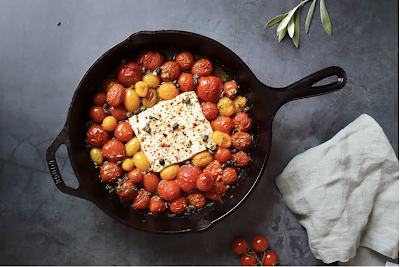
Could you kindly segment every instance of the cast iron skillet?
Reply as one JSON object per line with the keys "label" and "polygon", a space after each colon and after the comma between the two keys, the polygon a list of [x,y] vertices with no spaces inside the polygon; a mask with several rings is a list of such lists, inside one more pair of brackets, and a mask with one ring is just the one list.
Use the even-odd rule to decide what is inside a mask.
{"label": "cast iron skillet", "polygon": [[[65,126],[47,150],[46,157],[52,177],[58,189],[64,193],[91,201],[107,214],[113,218],[136,229],[152,232],[167,233],[174,233],[204,230],[230,213],[242,203],[256,185],[263,172],[268,159],[270,149],[272,132],[272,122],[275,114],[282,105],[291,100],[328,93],[342,88],[346,82],[346,74],[340,67],[330,67],[317,72],[285,88],[272,88],[261,83],[241,59],[225,46],[207,37],[185,31],[141,31],[134,34],[105,53],[93,64],[85,74],[77,87],[70,106]],[[149,49],[164,50],[167,48],[176,51],[186,50],[205,57],[226,66],[231,72],[251,106],[250,113],[255,144],[248,151],[253,161],[241,174],[238,186],[229,190],[223,200],[192,214],[188,216],[173,216],[166,214],[159,216],[149,215],[135,210],[128,205],[121,204],[117,198],[110,195],[98,178],[98,171],[93,166],[88,152],[85,148],[86,129],[85,124],[92,100],[93,93],[100,87],[105,77],[109,76],[118,66],[122,60],[130,57],[135,58],[139,51]],[[67,186],[63,181],[56,162],[55,153],[61,144],[66,145],[71,163],[80,186],[75,189]],[[337,76],[337,81],[323,86],[312,86],[316,83],[330,76]]]}

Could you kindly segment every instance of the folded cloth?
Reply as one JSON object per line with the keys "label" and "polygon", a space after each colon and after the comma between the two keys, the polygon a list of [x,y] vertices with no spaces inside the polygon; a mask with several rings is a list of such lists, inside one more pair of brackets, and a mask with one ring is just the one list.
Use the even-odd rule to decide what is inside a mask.
{"label": "folded cloth", "polygon": [[345,262],[354,257],[359,246],[368,248],[388,257],[395,259],[399,257],[399,162],[390,143],[378,123],[368,115],[364,114],[335,135],[332,139],[293,158],[286,168],[276,179],[277,186],[284,198],[286,204],[291,211],[299,215],[301,225],[306,229],[310,248],[315,257],[327,263],[339,261]]}

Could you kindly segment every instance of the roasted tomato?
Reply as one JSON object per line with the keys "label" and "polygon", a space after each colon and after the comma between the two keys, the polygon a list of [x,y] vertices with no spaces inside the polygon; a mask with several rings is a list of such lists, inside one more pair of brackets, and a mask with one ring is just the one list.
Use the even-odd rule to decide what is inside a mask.
{"label": "roasted tomato", "polygon": [[171,82],[174,80],[178,79],[179,75],[181,74],[181,70],[179,65],[174,61],[166,61],[162,66],[161,75],[161,79],[165,82]]}
{"label": "roasted tomato", "polygon": [[166,209],[166,206],[164,201],[158,197],[155,196],[151,198],[150,203],[149,209],[152,214],[159,214],[163,213]]}
{"label": "roasted tomato", "polygon": [[204,207],[206,203],[206,199],[203,193],[199,192],[194,192],[190,194],[189,194],[187,198],[188,200],[189,205],[191,205],[195,207],[195,208],[199,208]]}
{"label": "roasted tomato", "polygon": [[202,107],[202,111],[204,115],[207,120],[211,121],[217,118],[218,116],[218,111],[217,106],[215,103],[207,102],[200,107]]}
{"label": "roasted tomato", "polygon": [[147,70],[153,70],[161,66],[164,60],[164,59],[163,55],[156,51],[144,51],[140,53],[137,59],[138,64],[145,68]]}
{"label": "roasted tomato", "polygon": [[199,191],[206,192],[212,189],[214,184],[214,179],[210,174],[206,173],[201,173],[196,182],[196,186]]}
{"label": "roasted tomato", "polygon": [[194,61],[192,54],[189,52],[185,51],[177,54],[176,53],[175,60],[181,68],[182,70],[186,70],[190,69],[193,65]]}
{"label": "roasted tomato", "polygon": [[107,183],[112,183],[116,182],[118,178],[122,177],[123,173],[122,167],[112,162],[107,162],[103,164],[102,165],[100,169],[100,176],[102,180],[102,182]]}
{"label": "roasted tomato", "polygon": [[109,109],[111,113],[111,115],[117,119],[117,121],[126,120],[127,118],[126,113],[127,111],[124,105],[120,105],[116,107],[110,107]]}
{"label": "roasted tomato", "polygon": [[182,73],[179,77],[178,82],[180,90],[184,92],[193,91],[194,91],[195,88],[193,75],[189,73]]}
{"label": "roasted tomato", "polygon": [[192,191],[196,184],[196,182],[199,176],[202,172],[200,168],[195,166],[187,165],[183,165],[180,169],[177,175],[176,181],[181,189],[187,193],[189,193]]}
{"label": "roasted tomato", "polygon": [[181,194],[181,190],[178,184],[174,181],[172,181],[162,180],[158,185],[157,194],[165,200],[167,201],[171,201],[177,199]]}
{"label": "roasted tomato", "polygon": [[96,106],[103,106],[106,102],[107,93],[105,92],[99,92],[95,94],[93,98],[93,101]]}
{"label": "roasted tomato", "polygon": [[243,151],[248,149],[251,145],[252,138],[250,134],[243,132],[237,132],[231,136],[231,145],[236,149],[241,150]]}
{"label": "roasted tomato", "polygon": [[222,197],[226,192],[226,186],[221,182],[215,182],[213,188],[209,191],[204,194],[206,198],[211,200],[214,201],[221,201]]}
{"label": "roasted tomato", "polygon": [[170,202],[169,209],[175,214],[179,214],[183,213],[186,209],[187,205],[187,201],[185,197],[180,197]]}
{"label": "roasted tomato", "polygon": [[205,192],[204,196],[208,199],[214,201],[221,201],[222,199],[222,195],[220,194],[218,194],[210,190],[211,191]]}
{"label": "roasted tomato", "polygon": [[238,86],[236,82],[234,81],[229,81],[224,83],[224,90],[225,96],[226,96],[231,99],[234,99],[236,97]]}
{"label": "roasted tomato", "polygon": [[159,182],[160,179],[159,179],[158,175],[153,172],[150,172],[143,175],[143,182],[144,188],[148,191],[152,193],[155,193],[157,190]]}
{"label": "roasted tomato", "polygon": [[233,121],[230,117],[220,116],[219,115],[212,123],[212,127],[214,131],[220,131],[229,135],[231,134],[234,127],[234,125]]}
{"label": "roasted tomato", "polygon": [[110,88],[115,84],[119,84],[119,81],[117,79],[113,78],[109,78],[105,80],[103,84],[103,90],[106,94]]}
{"label": "roasted tomato", "polygon": [[117,75],[118,80],[123,86],[128,87],[129,87],[142,79],[141,67],[134,61],[130,61],[121,65],[118,70],[118,77]]}
{"label": "roasted tomato", "polygon": [[200,99],[206,102],[217,102],[221,95],[223,91],[223,85],[222,81],[218,78],[214,76],[208,76],[206,77],[202,77],[198,79],[197,93]]}
{"label": "roasted tomato", "polygon": [[119,84],[114,84],[109,90],[107,94],[107,98],[106,100],[109,106],[114,107],[116,107],[122,103],[125,97],[125,90],[123,86]]}
{"label": "roasted tomato", "polygon": [[232,155],[231,151],[229,149],[218,146],[217,150],[214,153],[214,158],[221,163],[224,163],[230,160]]}
{"label": "roasted tomato", "polygon": [[128,172],[127,177],[129,180],[136,184],[142,182],[143,178],[143,176],[140,170],[136,168]]}
{"label": "roasted tomato", "polygon": [[114,135],[118,140],[123,142],[127,142],[133,138],[134,132],[131,126],[128,122],[120,122],[116,127],[114,133]]}
{"label": "roasted tomato", "polygon": [[195,62],[191,68],[192,75],[193,74],[197,74],[201,76],[206,76],[211,75],[211,74],[213,71],[213,66],[210,60],[206,59],[200,59]]}
{"label": "roasted tomato", "polygon": [[209,174],[214,180],[218,178],[218,176],[222,175],[222,170],[220,161],[214,160],[208,165],[207,165],[203,172]]}
{"label": "roasted tomato", "polygon": [[123,202],[134,201],[134,200],[138,194],[138,192],[137,188],[135,184],[129,180],[125,180],[124,183],[118,186],[117,186],[116,190],[117,194],[121,197],[121,202]]}
{"label": "roasted tomato", "polygon": [[242,167],[248,165],[249,161],[250,160],[248,156],[245,152],[241,151],[239,151],[239,152],[233,155],[232,158],[234,165],[238,167]]}
{"label": "roasted tomato", "polygon": [[102,106],[94,106],[90,109],[89,114],[93,122],[97,123],[101,123],[106,116],[106,115]]}
{"label": "roasted tomato", "polygon": [[222,178],[221,180],[224,184],[229,185],[235,183],[238,179],[237,173],[235,169],[236,168],[231,167],[227,167],[223,170],[222,174]]}
{"label": "roasted tomato", "polygon": [[88,129],[86,137],[88,142],[93,146],[97,147],[101,147],[102,146],[109,140],[110,140],[110,135],[99,125],[93,125]]}
{"label": "roasted tomato", "polygon": [[142,188],[138,192],[138,194],[134,200],[133,205],[134,208],[139,209],[145,209],[149,208],[150,204],[151,197],[149,192]]}
{"label": "roasted tomato", "polygon": [[233,122],[237,129],[242,132],[246,132],[250,130],[251,126],[251,121],[248,114],[246,113],[239,113],[234,116]]}
{"label": "roasted tomato", "polygon": [[112,162],[116,162],[122,160],[126,157],[125,151],[125,147],[123,143],[114,139],[112,139],[105,144],[103,145],[102,150],[104,157],[108,159],[108,160]]}

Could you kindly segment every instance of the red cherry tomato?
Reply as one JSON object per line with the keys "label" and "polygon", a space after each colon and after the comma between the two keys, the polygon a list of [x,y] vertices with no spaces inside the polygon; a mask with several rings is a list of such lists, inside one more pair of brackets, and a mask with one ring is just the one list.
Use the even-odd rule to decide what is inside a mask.
{"label": "red cherry tomato", "polygon": [[159,179],[158,175],[153,172],[151,172],[143,175],[143,182],[144,188],[148,191],[152,193],[154,193],[157,191],[158,185],[160,179]]}
{"label": "red cherry tomato", "polygon": [[195,88],[193,75],[189,73],[182,73],[179,77],[178,82],[180,90],[184,92],[193,91],[194,91]]}
{"label": "red cherry tomato", "polygon": [[94,95],[93,100],[94,104],[97,106],[103,106],[106,102],[107,93],[105,92],[98,92],[98,93]]}
{"label": "red cherry tomato", "polygon": [[161,74],[161,79],[165,82],[171,82],[177,79],[181,73],[181,70],[179,65],[174,61],[167,61],[162,65]]}
{"label": "red cherry tomato", "polygon": [[103,146],[106,142],[110,140],[110,135],[99,125],[93,125],[88,129],[86,137],[88,142],[93,146],[98,147],[99,147]]}
{"label": "red cherry tomato", "polygon": [[256,254],[252,252],[248,252],[248,253],[241,255],[240,260],[242,266],[251,266],[257,264]]}
{"label": "red cherry tomato", "polygon": [[161,66],[164,60],[164,58],[162,54],[161,54],[157,51],[144,51],[140,53],[137,59],[139,65],[140,64],[142,66],[147,70],[153,70]]}
{"label": "red cherry tomato", "polygon": [[233,148],[243,151],[248,149],[251,145],[252,138],[250,134],[243,132],[237,132],[231,136],[231,144]]}
{"label": "red cherry tomato", "polygon": [[102,152],[105,158],[112,162],[116,162],[122,160],[126,157],[125,151],[125,147],[123,143],[114,139],[111,139],[113,140],[109,140],[106,144],[104,144],[102,148]]}
{"label": "red cherry tomato", "polygon": [[125,91],[124,87],[120,84],[114,84],[109,90],[107,94],[106,102],[112,107],[116,107],[122,103],[125,97]]}
{"label": "red cherry tomato", "polygon": [[221,180],[224,184],[229,185],[235,183],[238,179],[237,173],[235,169],[236,168],[230,167],[226,167],[223,171]]}
{"label": "red cherry tomato", "polygon": [[106,116],[104,110],[102,106],[94,106],[90,109],[89,114],[93,122],[97,123],[101,123]]}
{"label": "red cherry tomato", "polygon": [[235,97],[237,93],[238,86],[236,82],[234,81],[229,81],[224,83],[224,92],[227,97],[231,99],[235,98]]}
{"label": "red cherry tomato", "polygon": [[181,197],[178,198],[170,202],[169,209],[175,214],[179,214],[183,213],[186,209],[187,205],[187,201],[186,198],[181,196]]}
{"label": "red cherry tomato", "polygon": [[231,153],[230,149],[223,148],[218,146],[218,147],[214,154],[214,158],[221,163],[224,163],[230,160],[231,158],[232,153]]}
{"label": "red cherry tomato", "polygon": [[234,127],[234,125],[233,121],[230,117],[222,116],[218,116],[212,123],[212,127],[214,131],[220,131],[230,135]]}
{"label": "red cherry tomato", "polygon": [[251,126],[251,121],[248,114],[246,113],[240,113],[236,114],[233,120],[233,122],[237,129],[242,132],[246,132],[250,130]]}
{"label": "red cherry tomato", "polygon": [[175,56],[175,60],[181,68],[182,70],[186,70],[190,69],[193,65],[194,61],[192,54],[189,52],[185,51],[180,53]]}
{"label": "red cherry tomato", "polygon": [[123,142],[127,142],[132,139],[133,135],[134,137],[134,132],[131,126],[128,122],[119,122],[114,131],[114,135],[118,140]]}
{"label": "red cherry tomato", "polygon": [[127,118],[126,113],[127,111],[124,105],[120,105],[116,107],[110,107],[109,109],[111,113],[111,115],[117,119],[117,121],[126,120]]}
{"label": "red cherry tomato", "polygon": [[149,208],[150,204],[151,197],[149,192],[142,188],[142,189],[139,190],[138,194],[135,199],[133,203],[133,207],[137,209],[145,209]]}
{"label": "red cherry tomato", "polygon": [[232,249],[236,254],[240,255],[244,253],[244,252],[248,250],[249,246],[248,242],[245,239],[241,238],[237,238],[233,240],[232,245]]}
{"label": "red cherry tomato", "polygon": [[161,199],[155,196],[151,198],[150,203],[149,209],[152,214],[159,214],[163,213],[166,209],[166,207],[165,202]]}
{"label": "red cherry tomato", "polygon": [[199,176],[202,172],[202,171],[199,167],[188,165],[183,165],[178,172],[177,176],[176,181],[180,188],[187,193],[189,193],[192,191],[196,184],[196,182]]}
{"label": "red cherry tomato", "polygon": [[248,165],[249,161],[249,157],[248,156],[245,152],[241,151],[239,151],[239,152],[233,155],[232,158],[233,162],[236,167],[242,167]]}
{"label": "red cherry tomato", "polygon": [[203,174],[200,174],[196,182],[196,186],[199,191],[206,192],[212,189],[214,185],[214,179],[210,174],[206,173],[201,173]]}
{"label": "red cherry tomato", "polygon": [[123,172],[122,167],[112,162],[107,162],[103,164],[102,165],[100,169],[100,175],[102,182],[107,183],[112,183],[116,182],[118,178],[122,177]]}
{"label": "red cherry tomato", "polygon": [[262,260],[263,266],[270,266],[277,265],[278,263],[278,258],[277,254],[273,251],[265,251],[263,254]]}
{"label": "red cherry tomato", "polygon": [[198,82],[197,91],[198,97],[202,100],[206,102],[217,102],[221,95],[223,91],[223,85],[222,81],[218,78],[214,76],[206,76],[208,77],[203,77],[199,78]]}
{"label": "red cherry tomato", "polygon": [[157,194],[165,200],[167,201],[171,201],[177,199],[181,194],[181,190],[177,183],[175,181],[171,181],[163,180],[158,184]]}
{"label": "red cherry tomato", "polygon": [[129,180],[136,184],[142,182],[143,178],[143,176],[140,170],[136,168],[128,172],[127,177]]}
{"label": "red cherry tomato", "polygon": [[187,200],[188,198],[188,203],[196,208],[200,208],[205,206],[206,202],[206,199],[204,195],[200,192],[194,192],[190,194],[189,193]]}
{"label": "red cherry tomato", "polygon": [[116,190],[117,194],[121,197],[121,202],[123,202],[134,201],[134,200],[138,194],[137,188],[135,184],[129,180],[125,180],[124,183],[118,186],[117,186]]}
{"label": "red cherry tomato", "polygon": [[201,76],[207,76],[211,74],[213,70],[213,66],[210,60],[206,59],[199,59],[201,60],[197,60],[193,65],[191,69],[192,74],[197,74]]}
{"label": "red cherry tomato", "polygon": [[141,67],[134,61],[130,61],[121,65],[118,70],[118,77],[117,75],[118,80],[123,86],[128,87],[129,87],[142,79]]}
{"label": "red cherry tomato", "polygon": [[266,237],[261,235],[256,235],[252,240],[252,245],[253,249],[257,252],[261,252],[267,249],[268,247],[268,241]]}
{"label": "red cherry tomato", "polygon": [[222,175],[222,170],[220,161],[214,160],[208,165],[207,165],[203,171],[203,173],[207,173],[208,174],[215,180],[220,176]]}
{"label": "red cherry tomato", "polygon": [[207,120],[211,121],[217,118],[219,113],[218,110],[217,106],[215,103],[207,102],[200,107],[202,107],[202,111],[204,115]]}

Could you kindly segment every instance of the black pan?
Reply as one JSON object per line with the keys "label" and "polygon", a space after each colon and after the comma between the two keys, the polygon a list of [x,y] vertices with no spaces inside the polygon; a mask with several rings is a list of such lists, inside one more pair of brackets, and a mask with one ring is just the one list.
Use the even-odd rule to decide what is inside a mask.
{"label": "black pan", "polygon": [[[342,88],[346,82],[346,74],[340,67],[330,67],[317,72],[285,88],[272,88],[261,83],[241,59],[225,46],[207,37],[185,31],[141,31],[134,34],[105,53],[92,65],[83,77],[76,90],[69,109],[65,126],[47,150],[46,157],[52,177],[58,189],[64,193],[91,201],[108,215],[119,221],[139,230],[163,233],[174,233],[204,230],[230,213],[242,203],[256,185],[263,172],[267,162],[270,150],[272,133],[272,122],[275,114],[282,105],[291,100],[329,93]],[[252,159],[250,165],[241,172],[238,186],[231,188],[221,202],[217,202],[194,213],[189,216],[173,216],[166,214],[155,216],[138,211],[127,205],[120,203],[118,198],[110,195],[98,178],[98,170],[94,168],[88,152],[85,148],[86,122],[88,113],[92,102],[92,96],[100,87],[105,78],[115,71],[122,59],[135,58],[139,51],[148,49],[177,51],[186,50],[205,57],[228,68],[232,76],[241,87],[241,91],[247,99],[251,107],[249,114],[252,119],[252,131],[255,143],[248,151]],[[76,176],[80,186],[76,189],[66,186],[59,171],[54,154],[62,143],[67,146],[69,157]],[[331,76],[337,76],[337,81],[323,86],[312,86],[316,83]]]}

